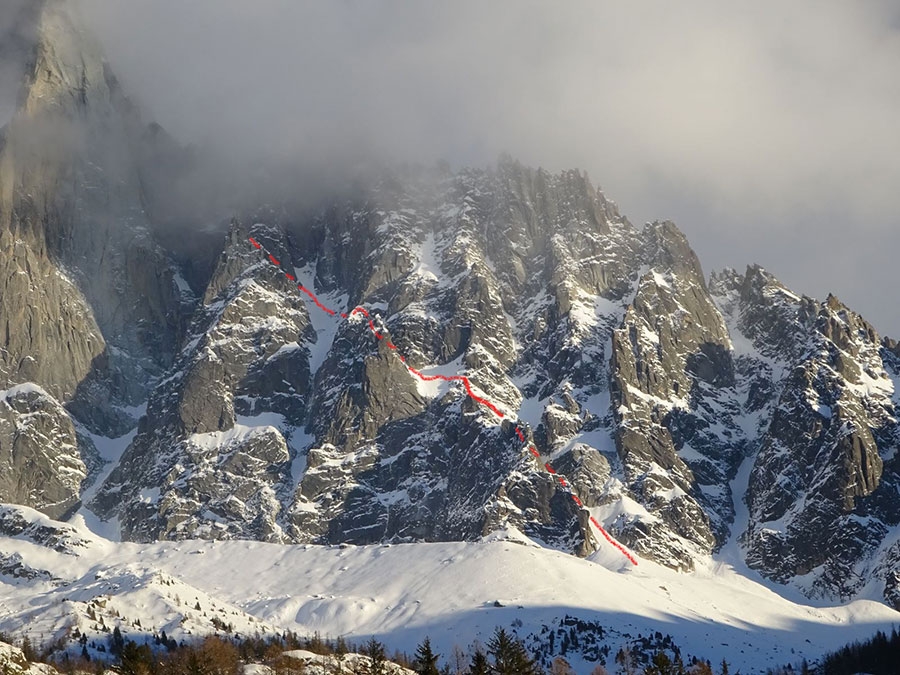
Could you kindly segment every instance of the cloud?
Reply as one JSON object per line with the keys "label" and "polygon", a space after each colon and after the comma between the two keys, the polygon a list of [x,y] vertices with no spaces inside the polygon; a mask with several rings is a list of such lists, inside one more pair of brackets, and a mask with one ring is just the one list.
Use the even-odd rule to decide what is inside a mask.
{"label": "cloud", "polygon": [[491,163],[504,150],[528,163],[554,169],[584,167],[633,220],[672,218],[686,231],[707,268],[758,261],[799,290],[821,297],[831,290],[869,317],[880,330],[900,336],[900,312],[888,298],[900,245],[900,214],[895,193],[900,182],[900,15],[891,2],[761,2],[741,7],[715,1],[616,3],[587,0],[559,3],[529,1],[428,3],[266,0],[247,3],[236,0],[77,0],[89,24],[101,37],[115,70],[151,116],[182,140],[212,142],[238,158],[300,156],[320,165],[363,158],[431,161],[441,157],[456,165]]}
{"label": "cloud", "polygon": [[5,0],[0,16],[0,127],[9,122],[15,113],[25,65],[28,59],[28,54],[33,36],[26,31],[21,30],[21,25],[30,23],[27,15],[33,12],[33,3],[29,4],[29,0]]}

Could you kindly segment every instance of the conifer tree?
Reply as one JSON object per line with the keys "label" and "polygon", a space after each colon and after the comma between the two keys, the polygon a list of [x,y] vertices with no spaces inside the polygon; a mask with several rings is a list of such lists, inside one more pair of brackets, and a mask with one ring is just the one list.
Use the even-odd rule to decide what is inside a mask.
{"label": "conifer tree", "polygon": [[365,654],[370,658],[370,662],[367,675],[385,675],[387,671],[386,664],[385,646],[373,637],[366,643],[365,650]]}
{"label": "conifer tree", "polygon": [[522,643],[509,634],[502,628],[497,628],[488,645],[488,654],[493,657],[492,671],[498,675],[534,675],[540,671],[528,655]]}
{"label": "conifer tree", "polygon": [[439,656],[433,652],[430,642],[430,638],[426,637],[422,643],[417,647],[415,661],[415,671],[420,675],[440,675],[437,663]]}
{"label": "conifer tree", "polygon": [[110,648],[110,653],[117,655],[121,654],[125,643],[121,632],[119,626],[116,626],[113,631],[112,636],[112,640]]}
{"label": "conifer tree", "polygon": [[653,657],[651,665],[644,670],[645,675],[676,675],[676,668],[672,661],[664,651],[658,651]]}
{"label": "conifer tree", "polygon": [[32,662],[37,660],[37,654],[35,650],[29,637],[25,636],[22,641],[21,646],[21,650],[26,661],[28,662]]}
{"label": "conifer tree", "polygon": [[334,654],[336,665],[336,670],[339,675],[343,675],[343,669],[344,661],[349,650],[348,649],[346,642],[342,636],[338,636],[334,649]]}
{"label": "conifer tree", "polygon": [[469,675],[490,675],[491,671],[487,657],[484,652],[477,648],[473,656],[469,671]]}
{"label": "conifer tree", "polygon": [[122,646],[119,668],[119,672],[123,675],[147,675],[153,659],[152,651],[148,645],[138,645],[130,640]]}

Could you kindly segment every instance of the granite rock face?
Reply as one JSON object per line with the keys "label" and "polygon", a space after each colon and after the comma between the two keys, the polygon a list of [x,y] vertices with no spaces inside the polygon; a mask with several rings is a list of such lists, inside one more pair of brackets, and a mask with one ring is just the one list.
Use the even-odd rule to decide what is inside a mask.
{"label": "granite rock face", "polygon": [[39,509],[51,517],[60,518],[78,503],[82,483],[88,477],[88,470],[81,453],[72,422],[62,405],[49,394],[34,384],[22,384],[0,391],[0,493],[6,501]]}
{"label": "granite rock face", "polygon": [[[727,481],[734,474],[746,441],[735,419],[740,411],[728,334],[723,318],[709,296],[699,263],[682,235],[670,222],[646,228],[647,258],[652,268],[640,278],[634,299],[612,337],[612,403],[617,423],[616,444],[625,469],[626,486],[655,517],[648,519],[622,518],[623,535],[638,551],[653,557],[677,555],[679,568],[691,568],[694,551],[709,553],[725,541],[733,514]],[[712,425],[723,427],[712,432]]]}
{"label": "granite rock face", "polygon": [[[171,360],[177,338],[177,298],[173,275],[164,252],[154,244],[144,210],[137,147],[143,127],[140,119],[105,63],[98,45],[73,23],[65,3],[51,0],[39,3],[29,34],[33,41],[18,110],[5,129],[0,160],[0,220],[4,234],[4,283],[13,283],[8,295],[19,298],[23,281],[16,279],[12,269],[25,272],[31,286],[53,303],[66,302],[71,308],[65,319],[75,319],[50,331],[44,316],[36,315],[31,322],[45,326],[27,342],[21,333],[6,358],[12,361],[26,352],[46,365],[47,373],[36,372],[40,379],[69,371],[64,390],[52,391],[63,380],[46,383],[49,390],[69,398],[91,368],[93,359],[104,352],[103,366],[121,369],[126,375],[118,379],[125,398],[139,398],[146,390],[141,385]],[[70,365],[61,361],[73,355]]]}
{"label": "granite rock face", "polygon": [[757,427],[756,454],[750,460],[746,498],[749,513],[746,525],[738,532],[749,564],[771,579],[795,583],[813,597],[849,599],[874,577],[884,584],[884,600],[897,607],[896,580],[898,563],[891,535],[900,523],[897,453],[900,444],[898,360],[870,325],[831,295],[823,303],[795,295],[760,268],[749,268],[744,276],[727,273],[717,280],[718,299],[728,315],[741,369],[748,373],[749,403]]}
{"label": "granite rock face", "polygon": [[[250,253],[245,231],[235,226],[210,283],[210,290],[191,323],[186,343],[169,372],[153,392],[135,438],[91,504],[103,516],[118,515],[124,535],[132,539],[250,537],[279,541],[283,537],[276,521],[280,510],[279,495],[290,489],[292,455],[284,434],[273,425],[242,425],[244,418],[270,417],[285,429],[303,426],[310,383],[309,350],[298,342],[314,338],[305,305],[295,290],[271,266]],[[254,233],[278,251],[277,243],[262,232]]]}
{"label": "granite rock face", "polygon": [[[122,92],[96,44],[73,20],[64,1],[23,3],[3,40],[3,56],[19,64],[18,105],[9,122],[0,130],[0,388],[31,383],[47,396],[16,398],[17,414],[43,420],[53,406],[50,436],[61,440],[28,453],[34,465],[15,455],[0,499],[35,505],[57,516],[78,501],[86,464],[93,468],[97,460],[87,434],[74,434],[71,413],[80,429],[113,437],[124,433],[137,422],[128,409],[144,400],[152,383],[170,363],[180,337],[179,322],[184,308],[167,255],[155,242],[144,211],[136,143],[142,131],[140,118]],[[37,480],[46,487],[46,497],[25,497],[20,492]],[[69,447],[77,436],[77,451]]]}
{"label": "granite rock face", "polygon": [[744,536],[750,564],[779,580],[808,574],[811,592],[827,597],[850,597],[867,582],[874,568],[879,566],[879,548],[892,527],[900,523],[900,492],[895,458],[898,436],[895,362],[885,360],[879,337],[870,325],[831,296],[809,320],[805,343],[806,352],[794,363],[780,385],[781,392],[751,474],[747,497],[751,513],[751,526]]}

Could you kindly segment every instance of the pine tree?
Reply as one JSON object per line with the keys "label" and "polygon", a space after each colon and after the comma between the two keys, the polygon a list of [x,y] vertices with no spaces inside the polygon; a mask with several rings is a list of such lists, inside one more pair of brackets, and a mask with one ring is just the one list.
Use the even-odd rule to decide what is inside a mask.
{"label": "pine tree", "polygon": [[384,645],[372,637],[366,644],[364,652],[370,659],[369,669],[367,675],[385,675],[387,671],[386,668],[386,657]]}
{"label": "pine tree", "polygon": [[721,666],[721,675],[729,675],[729,669],[726,659],[725,661],[724,657]]}
{"label": "pine tree", "polygon": [[433,652],[429,638],[426,636],[422,643],[417,647],[415,661],[415,671],[420,675],[440,675],[437,663],[439,656]]}
{"label": "pine tree", "polygon": [[477,648],[473,656],[469,671],[469,675],[490,675],[491,671],[487,657],[484,652]]}
{"label": "pine tree", "polygon": [[676,675],[676,669],[672,661],[664,651],[658,651],[653,657],[651,665],[644,670],[645,675]]}
{"label": "pine tree", "polygon": [[114,629],[111,640],[110,653],[114,655],[118,655],[122,653],[125,643],[124,639],[118,625]]}
{"label": "pine tree", "polygon": [[488,652],[493,658],[492,671],[498,675],[533,675],[539,672],[538,668],[528,655],[522,643],[510,635],[502,628],[497,628],[488,645]]}
{"label": "pine tree", "polygon": [[35,650],[29,637],[25,636],[22,641],[21,648],[24,657],[27,662],[32,662],[37,660],[37,654]]}
{"label": "pine tree", "polygon": [[497,628],[488,644],[488,654],[493,658],[492,671],[501,675],[513,675],[512,639],[506,631],[502,628]]}
{"label": "pine tree", "polygon": [[145,645],[138,646],[134,641],[129,641],[122,646],[120,659],[119,672],[123,675],[147,675],[153,659],[152,651],[149,646]]}
{"label": "pine tree", "polygon": [[349,650],[343,637],[339,636],[336,641],[334,649],[334,653],[337,673],[340,675],[343,673],[343,669],[344,661]]}

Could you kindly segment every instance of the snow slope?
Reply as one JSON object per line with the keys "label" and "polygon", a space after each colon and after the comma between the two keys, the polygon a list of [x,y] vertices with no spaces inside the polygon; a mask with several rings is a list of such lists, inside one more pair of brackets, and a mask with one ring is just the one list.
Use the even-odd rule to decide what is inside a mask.
{"label": "snow slope", "polygon": [[327,547],[277,545],[246,541],[195,541],[144,545],[105,541],[83,527],[56,523],[29,509],[13,508],[29,519],[82,537],[89,545],[57,552],[24,535],[0,537],[0,551],[19,554],[26,566],[50,571],[56,581],[0,576],[0,631],[31,634],[34,640],[60,635],[72,624],[91,631],[86,607],[104,608],[108,628],[121,620],[123,632],[147,635],[163,629],[176,640],[213,631],[212,617],[230,624],[239,633],[290,630],[363,640],[375,634],[391,648],[411,651],[426,633],[444,655],[475,640],[485,642],[496,625],[513,626],[523,638],[566,614],[607,626],[613,652],[630,636],[658,631],[670,634],[687,653],[730,662],[746,673],[806,657],[811,660],[839,645],[900,623],[900,614],[882,604],[863,600],[836,607],[815,607],[790,601],[767,587],[737,574],[730,566],[710,564],[690,574],[678,573],[643,560],[638,567],[625,564],[617,552],[605,548],[587,560],[537,546],[515,531],[498,533],[480,542]]}

